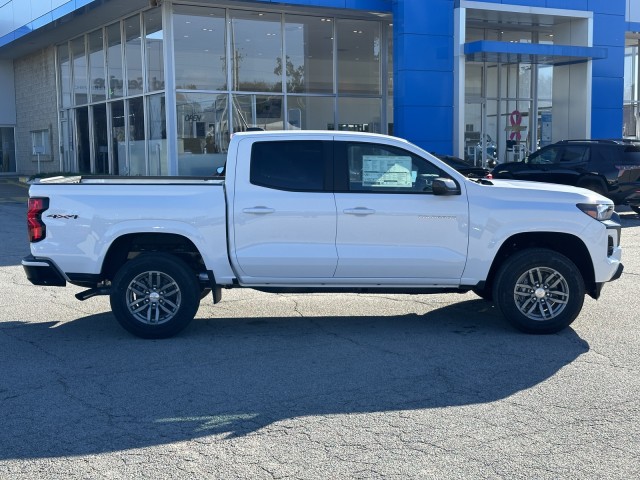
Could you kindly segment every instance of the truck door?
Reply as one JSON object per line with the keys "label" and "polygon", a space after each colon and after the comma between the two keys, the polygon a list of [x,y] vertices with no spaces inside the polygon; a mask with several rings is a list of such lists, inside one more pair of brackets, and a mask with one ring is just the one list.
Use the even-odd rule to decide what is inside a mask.
{"label": "truck door", "polygon": [[410,152],[396,147],[372,143],[362,143],[336,140],[335,144],[338,265],[335,278],[372,279],[398,279],[398,283],[411,284],[455,283],[460,279],[466,262],[468,238],[468,204],[465,188],[461,185],[461,195],[433,196],[431,186],[434,178],[447,175],[428,160]]}
{"label": "truck door", "polygon": [[337,254],[335,245],[336,229],[336,209],[332,187],[332,142],[311,137],[298,140],[273,140],[257,141],[253,139],[242,140],[238,149],[235,175],[231,240],[231,250],[240,269],[238,273],[244,283],[251,283],[246,277],[253,277],[262,282],[267,278],[279,279],[283,282],[303,283],[305,278],[332,278],[337,264]]}

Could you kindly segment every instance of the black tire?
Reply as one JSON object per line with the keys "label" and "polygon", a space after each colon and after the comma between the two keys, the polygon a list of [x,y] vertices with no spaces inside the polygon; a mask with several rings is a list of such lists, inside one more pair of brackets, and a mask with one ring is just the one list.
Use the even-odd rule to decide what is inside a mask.
{"label": "black tire", "polygon": [[586,180],[579,183],[577,187],[585,188],[604,196],[608,196],[608,192],[603,182],[596,180]]}
{"label": "black tire", "polygon": [[640,215],[640,206],[630,206],[631,210],[633,210],[636,214]]}
{"label": "black tire", "polygon": [[117,320],[127,331],[141,338],[168,338],[183,330],[194,317],[198,310],[201,290],[194,272],[181,260],[171,255],[163,253],[152,253],[141,255],[125,263],[117,273],[112,283],[110,298],[111,308]]}
{"label": "black tire", "polygon": [[495,279],[493,293],[494,302],[503,315],[515,328],[528,333],[546,334],[555,333],[569,326],[579,314],[584,301],[585,291],[584,281],[580,271],[573,262],[563,255],[552,250],[540,248],[532,248],[517,253],[505,260]]}

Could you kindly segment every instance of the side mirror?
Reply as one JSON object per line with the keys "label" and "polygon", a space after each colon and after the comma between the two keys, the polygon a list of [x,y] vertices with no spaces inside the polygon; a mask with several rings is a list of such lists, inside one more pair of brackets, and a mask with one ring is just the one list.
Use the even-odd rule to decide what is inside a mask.
{"label": "side mirror", "polygon": [[432,187],[432,193],[435,195],[460,195],[461,193],[460,188],[456,182],[453,179],[440,177],[433,180]]}
{"label": "side mirror", "polygon": [[224,166],[221,166],[216,169],[217,176],[224,176],[225,168]]}

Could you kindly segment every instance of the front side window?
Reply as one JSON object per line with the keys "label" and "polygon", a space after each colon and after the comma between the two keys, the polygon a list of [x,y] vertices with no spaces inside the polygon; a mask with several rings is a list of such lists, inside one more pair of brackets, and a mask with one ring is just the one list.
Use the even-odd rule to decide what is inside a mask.
{"label": "front side window", "polygon": [[349,143],[346,146],[338,147],[338,158],[342,157],[342,162],[348,166],[348,181],[347,190],[353,192],[404,193],[432,193],[432,183],[435,178],[447,176],[444,172],[423,158],[401,149],[389,146],[364,143]]}
{"label": "front side window", "polygon": [[536,154],[532,154],[528,159],[528,163],[533,164],[553,164],[559,162],[561,154],[560,148],[554,147],[537,152]]}
{"label": "front side window", "polygon": [[281,190],[304,191],[324,191],[327,177],[328,155],[330,142],[302,140],[304,141],[287,141],[255,142],[252,147],[250,167],[250,180],[252,184]]}

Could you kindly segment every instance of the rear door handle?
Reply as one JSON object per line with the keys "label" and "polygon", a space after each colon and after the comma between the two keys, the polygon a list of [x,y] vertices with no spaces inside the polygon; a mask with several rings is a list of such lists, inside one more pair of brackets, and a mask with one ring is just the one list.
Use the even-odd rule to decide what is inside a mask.
{"label": "rear door handle", "polygon": [[243,213],[256,214],[265,214],[274,213],[275,209],[267,207],[262,206],[258,206],[256,207],[242,209]]}
{"label": "rear door handle", "polygon": [[347,214],[356,215],[368,215],[375,214],[375,210],[363,207],[358,207],[356,208],[345,209],[344,208],[343,213]]}

